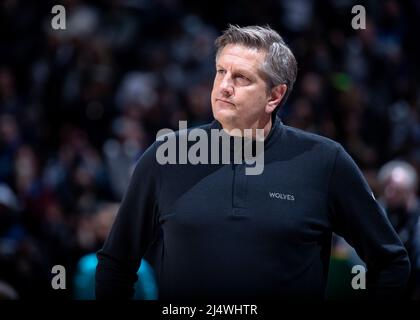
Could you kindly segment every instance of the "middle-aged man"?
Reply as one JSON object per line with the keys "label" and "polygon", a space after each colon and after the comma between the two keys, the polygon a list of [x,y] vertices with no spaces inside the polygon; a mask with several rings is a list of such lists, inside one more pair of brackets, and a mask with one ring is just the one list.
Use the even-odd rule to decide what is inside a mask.
{"label": "middle-aged man", "polygon": [[412,273],[408,283],[407,297],[413,299],[420,300],[420,201],[417,196],[418,180],[416,169],[407,162],[399,160],[393,160],[383,165],[378,174],[378,179],[382,188],[381,195],[378,200],[386,210],[389,219],[403,244],[407,250],[410,260]]}
{"label": "middle-aged man", "polygon": [[[258,136],[244,134],[246,129],[263,129],[264,170],[260,174],[246,175],[248,163],[176,164],[161,165],[157,158],[161,141],[155,142],[142,156],[137,164],[115,222],[102,250],[97,253],[99,261],[96,277],[96,298],[130,298],[133,293],[133,286],[140,261],[151,247],[157,251],[158,261],[156,268],[160,300],[223,299],[323,299],[327,280],[332,232],[342,235],[356,250],[367,266],[367,290],[373,296],[391,298],[400,296],[406,285],[410,270],[409,260],[405,249],[354,161],[339,144],[331,140],[286,126],[275,113],[291,92],[297,73],[296,59],[278,33],[268,27],[253,26],[245,27],[230,26],[217,40],[216,73],[211,98],[214,121],[201,127],[206,133],[218,128],[231,138],[242,134],[244,142]],[[191,129],[166,137],[178,141]],[[216,143],[209,132],[209,145]]]}

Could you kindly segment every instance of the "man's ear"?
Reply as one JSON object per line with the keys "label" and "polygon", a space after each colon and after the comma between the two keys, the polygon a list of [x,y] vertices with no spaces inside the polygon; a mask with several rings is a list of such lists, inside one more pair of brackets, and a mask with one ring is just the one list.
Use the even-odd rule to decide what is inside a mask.
{"label": "man's ear", "polygon": [[266,112],[268,113],[272,113],[283,98],[287,91],[287,85],[285,84],[281,84],[276,86],[271,90],[271,95],[266,106]]}

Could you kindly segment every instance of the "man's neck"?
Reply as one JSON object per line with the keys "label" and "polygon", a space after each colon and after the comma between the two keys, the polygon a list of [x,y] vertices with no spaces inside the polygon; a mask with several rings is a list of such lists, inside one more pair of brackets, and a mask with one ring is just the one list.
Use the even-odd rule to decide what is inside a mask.
{"label": "man's neck", "polygon": [[[264,139],[267,137],[270,132],[271,129],[273,124],[271,118],[267,119],[269,120],[263,122],[259,121],[255,123],[251,126],[247,128],[240,128],[231,126],[223,125],[222,123],[223,130],[227,132],[229,135],[236,136],[241,136],[243,137],[255,139],[257,135],[257,133],[256,129],[264,130],[263,131],[264,135]],[[259,134],[258,137],[260,136]]]}

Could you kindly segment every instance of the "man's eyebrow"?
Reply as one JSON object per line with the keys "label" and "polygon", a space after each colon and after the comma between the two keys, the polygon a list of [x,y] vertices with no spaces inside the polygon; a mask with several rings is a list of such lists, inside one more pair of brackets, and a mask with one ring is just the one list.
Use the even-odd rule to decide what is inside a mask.
{"label": "man's eyebrow", "polygon": [[242,69],[239,68],[235,70],[234,73],[235,75],[235,73],[238,74],[238,73],[244,75],[249,78],[253,78],[254,76],[252,72]]}
{"label": "man's eyebrow", "polygon": [[[253,78],[254,76],[252,72],[246,70],[239,67],[238,67],[234,69],[233,73],[236,74],[242,74],[249,78]],[[226,69],[220,64],[216,64],[216,69],[223,68],[221,69]]]}
{"label": "man's eyebrow", "polygon": [[244,69],[238,68],[234,71],[238,73],[250,74],[250,72]]}

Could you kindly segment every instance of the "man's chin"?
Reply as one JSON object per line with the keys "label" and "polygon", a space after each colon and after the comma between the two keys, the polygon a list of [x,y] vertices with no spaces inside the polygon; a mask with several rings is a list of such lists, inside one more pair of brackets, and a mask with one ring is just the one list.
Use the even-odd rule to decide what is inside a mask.
{"label": "man's chin", "polygon": [[231,124],[235,122],[236,116],[234,111],[233,110],[229,110],[223,109],[224,110],[219,110],[214,113],[214,118],[218,121],[223,125]]}

